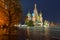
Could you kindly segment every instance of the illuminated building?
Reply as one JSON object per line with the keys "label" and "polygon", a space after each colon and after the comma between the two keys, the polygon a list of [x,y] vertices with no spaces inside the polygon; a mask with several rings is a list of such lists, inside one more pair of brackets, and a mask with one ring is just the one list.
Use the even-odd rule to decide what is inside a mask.
{"label": "illuminated building", "polygon": [[26,18],[27,22],[26,20],[27,23],[30,19],[31,21],[32,19],[34,26],[43,27],[44,26],[45,27],[49,27],[50,26],[49,23],[50,25],[49,21],[45,20],[46,21],[43,21],[42,12],[41,10],[39,14],[37,10],[36,3],[34,6],[34,10],[32,14],[29,12],[27,14],[27,20]]}
{"label": "illuminated building", "polygon": [[39,26],[43,26],[43,23],[42,12],[41,12],[38,14],[37,8],[35,3],[34,10],[34,16],[33,17],[34,21],[34,25]]}
{"label": "illuminated building", "polygon": [[31,15],[29,11],[27,14],[28,21],[29,20],[31,20]]}
{"label": "illuminated building", "polygon": [[44,22],[44,27],[49,27],[49,23],[46,19]]}
{"label": "illuminated building", "polygon": [[40,14],[39,17],[41,24],[43,21],[42,12],[40,10]]}
{"label": "illuminated building", "polygon": [[32,20],[34,25],[36,25],[36,18],[34,13],[32,13]]}
{"label": "illuminated building", "polygon": [[37,8],[35,3],[34,11],[34,15],[33,19],[35,19],[34,25],[39,26],[43,26],[43,23],[42,12],[41,12],[38,14]]}
{"label": "illuminated building", "polygon": [[39,25],[42,26],[43,26],[43,21],[42,12],[40,10],[39,18],[38,22],[39,20]]}
{"label": "illuminated building", "polygon": [[39,15],[37,10],[36,3],[34,6],[34,10],[32,14],[31,15],[29,11],[27,15],[28,16],[28,20],[32,20],[35,27],[36,26],[41,26],[42,28],[43,24],[43,21],[42,12],[40,11]]}
{"label": "illuminated building", "polygon": [[34,8],[34,14],[36,15],[34,15],[36,19],[36,22],[38,20],[37,17],[38,17],[38,13],[37,8],[35,3]]}

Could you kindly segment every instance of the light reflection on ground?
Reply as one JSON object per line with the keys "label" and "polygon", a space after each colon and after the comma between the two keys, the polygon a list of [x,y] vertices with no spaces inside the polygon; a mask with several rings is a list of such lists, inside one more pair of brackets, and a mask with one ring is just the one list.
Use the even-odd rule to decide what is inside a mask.
{"label": "light reflection on ground", "polygon": [[[60,30],[59,32],[60,28],[59,26],[59,28],[55,27],[43,28],[45,27],[28,27],[30,28],[25,27],[22,27],[18,28],[12,28],[11,31],[10,36],[9,33],[10,32],[5,29],[0,29],[0,40],[9,40],[9,35],[10,37],[10,40],[23,40],[27,39],[32,40],[60,40]],[[13,29],[14,29],[14,30],[13,31]],[[17,31],[16,32],[16,30],[17,30]]]}

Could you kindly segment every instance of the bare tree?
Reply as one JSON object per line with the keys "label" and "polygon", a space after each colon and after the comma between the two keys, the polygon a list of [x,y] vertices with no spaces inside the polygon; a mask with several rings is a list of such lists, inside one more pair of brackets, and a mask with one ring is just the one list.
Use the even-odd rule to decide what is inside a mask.
{"label": "bare tree", "polygon": [[[22,8],[21,5],[20,5],[18,0],[15,0],[13,1],[13,0],[11,0],[8,2],[9,5],[8,4],[9,26],[14,25],[14,24],[19,24],[22,16],[22,9],[21,8]],[[15,1],[15,2],[14,2]]]}
{"label": "bare tree", "polygon": [[[21,4],[19,0],[2,0],[4,1],[0,0],[0,25],[4,25],[8,27],[9,31],[9,36],[11,33],[11,26],[12,28],[14,24],[19,24],[21,20],[22,16],[22,8]],[[9,38],[10,40],[10,35]]]}
{"label": "bare tree", "polygon": [[2,22],[4,26],[4,24],[5,24],[9,26],[11,26],[15,24],[19,24],[22,17],[22,8],[21,4],[19,0],[6,0],[2,1],[2,0],[0,2],[1,3],[0,6],[0,11],[1,9],[0,14],[0,21],[4,21]]}

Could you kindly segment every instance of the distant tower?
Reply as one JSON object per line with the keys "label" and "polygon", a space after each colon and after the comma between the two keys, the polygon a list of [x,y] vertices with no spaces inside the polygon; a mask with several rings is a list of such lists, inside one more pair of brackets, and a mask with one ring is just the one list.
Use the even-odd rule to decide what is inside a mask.
{"label": "distant tower", "polygon": [[34,25],[36,25],[36,18],[34,13],[32,13],[32,20]]}
{"label": "distant tower", "polygon": [[31,15],[29,11],[27,14],[28,21],[29,20],[31,20]]}
{"label": "distant tower", "polygon": [[43,26],[43,21],[42,12],[40,10],[39,19],[40,26]]}
{"label": "distant tower", "polygon": [[39,16],[40,22],[43,22],[42,12],[40,10],[40,15]]}
{"label": "distant tower", "polygon": [[44,27],[49,27],[49,23],[46,19],[44,22]]}

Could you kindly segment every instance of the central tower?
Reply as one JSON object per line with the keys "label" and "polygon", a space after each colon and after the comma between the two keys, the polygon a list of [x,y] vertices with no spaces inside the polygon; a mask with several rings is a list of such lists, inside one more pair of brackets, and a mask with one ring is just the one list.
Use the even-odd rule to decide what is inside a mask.
{"label": "central tower", "polygon": [[32,18],[33,20],[35,26],[37,21],[38,21],[37,17],[38,19],[38,14],[36,2],[34,6],[34,11],[32,15],[34,16]]}
{"label": "central tower", "polygon": [[34,9],[34,13],[36,18],[36,22],[37,20],[38,14],[37,7],[36,3],[35,2]]}

